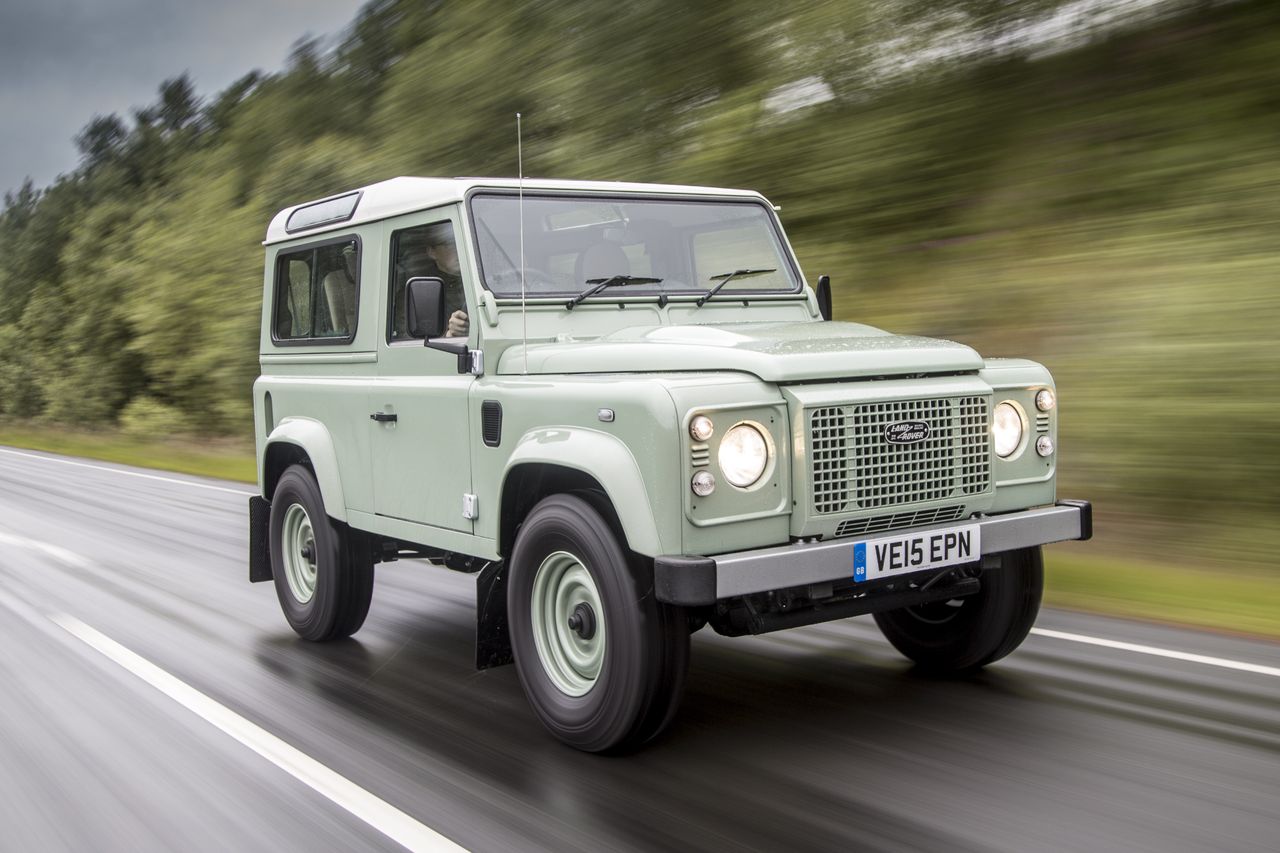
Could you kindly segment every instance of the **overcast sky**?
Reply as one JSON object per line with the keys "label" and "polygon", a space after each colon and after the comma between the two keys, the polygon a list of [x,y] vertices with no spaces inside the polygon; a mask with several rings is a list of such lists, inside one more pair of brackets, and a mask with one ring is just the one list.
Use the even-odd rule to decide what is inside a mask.
{"label": "overcast sky", "polygon": [[0,193],[17,188],[28,175],[41,187],[79,164],[73,138],[95,114],[117,113],[131,121],[130,109],[155,102],[160,82],[189,71],[200,95],[208,98],[251,70],[277,71],[284,65],[292,44],[304,35],[327,36],[342,30],[355,16],[364,0],[50,0],[0,0]]}

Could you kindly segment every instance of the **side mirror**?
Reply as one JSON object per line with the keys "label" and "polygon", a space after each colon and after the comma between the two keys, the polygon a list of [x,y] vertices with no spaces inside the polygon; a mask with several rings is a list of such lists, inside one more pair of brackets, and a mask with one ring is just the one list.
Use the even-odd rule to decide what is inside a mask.
{"label": "side mirror", "polygon": [[406,306],[408,331],[413,337],[432,338],[441,336],[445,328],[444,282],[438,277],[416,277],[408,280],[406,284]]}
{"label": "side mirror", "polygon": [[830,277],[827,275],[820,275],[818,279],[816,291],[817,300],[820,314],[825,322],[832,320],[832,297],[830,283]]}

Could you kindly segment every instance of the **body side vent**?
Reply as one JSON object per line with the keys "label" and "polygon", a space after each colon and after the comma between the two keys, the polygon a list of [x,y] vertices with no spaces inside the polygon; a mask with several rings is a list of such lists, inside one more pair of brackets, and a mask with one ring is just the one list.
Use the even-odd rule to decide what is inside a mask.
{"label": "body side vent", "polygon": [[496,401],[483,401],[481,408],[482,438],[486,446],[495,447],[499,445],[501,441],[502,417],[502,408],[500,403]]}

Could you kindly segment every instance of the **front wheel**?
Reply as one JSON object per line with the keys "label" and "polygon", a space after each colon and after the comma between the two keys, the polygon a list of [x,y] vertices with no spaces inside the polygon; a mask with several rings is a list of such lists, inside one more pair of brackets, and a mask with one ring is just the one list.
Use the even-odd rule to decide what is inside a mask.
{"label": "front wheel", "polygon": [[1043,564],[1040,546],[1004,553],[1001,566],[981,573],[981,589],[972,596],[877,613],[873,616],[880,629],[893,646],[924,670],[940,673],[957,673],[973,671],[1002,658],[1016,649],[1026,637],[1037,616],[1043,589]]}
{"label": "front wheel", "polygon": [[598,752],[636,747],[657,735],[674,715],[681,693],[689,655],[688,622],[681,610],[655,600],[650,563],[627,554],[609,524],[587,501],[572,495],[556,495],[539,502],[522,525],[513,549],[508,587],[508,616],[514,657],[519,676],[535,714],[557,738],[583,751]]}
{"label": "front wheel", "polygon": [[355,547],[354,534],[343,524],[333,521],[327,516],[320,491],[313,474],[305,466],[293,465],[282,475],[272,496],[269,527],[270,554],[275,588],[286,619],[301,638],[312,641],[324,641],[348,637],[361,627],[369,609],[373,583],[373,563],[369,554]]}

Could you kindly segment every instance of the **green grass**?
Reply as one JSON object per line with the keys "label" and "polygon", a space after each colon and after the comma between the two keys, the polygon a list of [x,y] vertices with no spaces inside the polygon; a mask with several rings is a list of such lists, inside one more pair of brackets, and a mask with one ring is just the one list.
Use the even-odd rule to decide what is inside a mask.
{"label": "green grass", "polygon": [[200,441],[193,439],[164,442],[134,438],[115,431],[86,432],[24,426],[0,425],[0,445],[31,449],[194,475],[255,483],[257,479],[256,464],[252,449],[243,444],[224,440]]}
{"label": "green grass", "polygon": [[1050,548],[1046,558],[1046,605],[1274,638],[1280,638],[1280,577],[1227,570],[1204,570],[1137,562],[1127,558],[1055,553]]}

